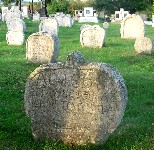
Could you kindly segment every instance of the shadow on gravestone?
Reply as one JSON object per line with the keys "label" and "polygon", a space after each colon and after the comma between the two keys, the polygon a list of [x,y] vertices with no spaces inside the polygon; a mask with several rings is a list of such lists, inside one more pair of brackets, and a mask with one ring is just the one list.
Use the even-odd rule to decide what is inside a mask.
{"label": "shadow on gravestone", "polygon": [[119,72],[114,68],[110,65],[103,63],[94,63],[96,62],[89,63],[85,62],[84,58],[80,52],[74,52],[69,55],[67,61],[65,62],[52,63],[43,65],[35,69],[30,75],[27,81],[25,89],[24,102],[26,114],[30,117],[32,126],[32,133],[34,138],[43,140],[47,139],[59,141],[60,140],[66,144],[73,145],[82,145],[87,143],[91,143],[102,144],[108,139],[109,134],[113,132],[119,125],[123,116],[127,101],[127,90],[123,79]]}

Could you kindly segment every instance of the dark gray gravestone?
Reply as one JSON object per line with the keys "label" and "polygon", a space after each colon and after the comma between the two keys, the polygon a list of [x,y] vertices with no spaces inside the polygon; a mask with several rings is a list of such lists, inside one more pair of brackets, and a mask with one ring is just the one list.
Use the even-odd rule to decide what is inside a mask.
{"label": "dark gray gravestone", "polygon": [[104,143],[107,139],[110,133],[112,133],[118,126],[123,116],[127,101],[127,91],[122,77],[116,69],[109,65],[104,63],[86,63],[83,56],[78,52],[74,52],[68,56],[68,60],[64,63],[60,62],[43,65],[37,68],[32,72],[27,81],[25,91],[25,107],[27,115],[30,117],[32,125],[32,133],[35,139],[41,139],[62,140],[65,144],[80,145],[88,143]]}

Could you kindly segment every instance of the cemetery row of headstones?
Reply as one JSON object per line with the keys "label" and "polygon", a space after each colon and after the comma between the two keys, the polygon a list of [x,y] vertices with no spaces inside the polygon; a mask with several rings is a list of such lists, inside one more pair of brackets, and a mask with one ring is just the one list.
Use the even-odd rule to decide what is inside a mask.
{"label": "cemetery row of headstones", "polygon": [[[0,19],[1,17],[0,21],[1,19],[4,23],[6,21],[6,17],[8,19],[6,16],[7,12],[10,11],[17,11],[15,12],[19,11],[19,6],[12,6],[10,10],[9,11],[8,7],[1,7],[2,13]],[[21,13],[20,11],[22,18],[28,18],[28,7],[27,6],[23,6],[21,9]],[[11,17],[11,16],[10,15],[10,17]],[[15,16],[14,17],[15,19]]]}
{"label": "cemetery row of headstones", "polygon": [[[26,84],[24,100],[26,113],[30,117],[32,125],[32,133],[35,139],[44,139],[46,138],[59,141],[60,140],[68,144],[79,145],[89,143],[104,143],[108,137],[118,126],[123,116],[127,101],[127,92],[123,78],[115,68],[107,64],[94,62],[90,63],[87,63],[81,53],[75,52],[69,55],[66,62],[56,62],[59,50],[58,28],[60,24],[56,18],[47,18],[49,19],[42,20],[39,26],[39,32],[29,36],[26,42],[26,58],[28,62],[45,64],[35,69],[29,77]],[[103,46],[105,41],[106,33],[104,29],[97,25],[92,26],[90,25],[81,25],[80,41],[82,46],[90,47],[94,48]],[[145,32],[144,24],[142,19],[135,15],[129,15],[123,19],[121,26],[121,38],[128,39],[137,39],[144,38]],[[8,29],[7,38],[11,37],[16,40],[17,36],[12,36],[20,32],[20,38],[22,39],[26,27],[20,16],[15,18],[13,14],[16,11],[11,11],[10,17],[6,15],[6,21]],[[134,45],[138,48],[138,43],[143,44],[143,40],[138,42]],[[9,40],[8,45],[12,42]]]}

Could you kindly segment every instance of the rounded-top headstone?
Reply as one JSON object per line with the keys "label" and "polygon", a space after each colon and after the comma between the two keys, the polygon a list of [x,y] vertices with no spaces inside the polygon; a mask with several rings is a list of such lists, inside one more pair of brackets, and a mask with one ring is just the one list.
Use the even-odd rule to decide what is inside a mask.
{"label": "rounded-top headstone", "polygon": [[58,58],[59,48],[60,46],[58,36],[56,34],[52,34],[51,37],[49,34],[42,32],[37,32],[39,33],[34,33],[28,37],[26,44],[26,58],[27,62],[36,63],[45,63],[56,62],[57,56]]}
{"label": "rounded-top headstone", "polygon": [[80,42],[82,46],[83,47],[87,47],[94,48],[99,47],[99,48],[103,47],[103,46],[105,42],[106,33],[105,30],[98,25],[94,25],[92,26],[86,27],[81,30],[80,37]]}
{"label": "rounded-top headstone", "polygon": [[7,25],[8,31],[22,32],[25,32],[26,28],[26,24],[25,23],[22,19],[18,18],[15,18],[11,19],[11,20],[7,22]]}
{"label": "rounded-top headstone", "polygon": [[107,29],[109,27],[109,23],[108,22],[104,22],[103,24],[103,28]]}
{"label": "rounded-top headstone", "polygon": [[124,19],[121,24],[121,28],[120,30],[121,34],[121,38],[126,39],[133,39],[140,38],[144,37],[145,33],[145,27],[143,19],[142,20],[141,16],[133,14],[131,15],[127,15]]}
{"label": "rounded-top headstone", "polygon": [[40,66],[33,71],[30,75],[26,83],[24,100],[26,113],[30,117],[32,125],[32,133],[35,139],[46,139],[46,138],[59,141],[60,140],[67,144],[78,145],[89,143],[104,143],[107,139],[110,133],[111,133],[118,127],[123,116],[127,101],[127,92],[125,84],[123,79],[118,70],[107,64],[103,63],[86,63],[83,56],[78,52],[74,52],[68,56],[68,60],[65,62],[52,63]]}
{"label": "rounded-top headstone", "polygon": [[55,34],[57,35],[58,34],[59,26],[57,20],[54,18],[47,18],[49,19],[42,20],[39,26],[39,31],[42,32],[40,31],[46,32],[50,35]]}
{"label": "rounded-top headstone", "polygon": [[153,43],[151,39],[146,37],[142,37],[144,38],[137,38],[134,45],[135,50],[139,53],[151,54],[153,46]]}

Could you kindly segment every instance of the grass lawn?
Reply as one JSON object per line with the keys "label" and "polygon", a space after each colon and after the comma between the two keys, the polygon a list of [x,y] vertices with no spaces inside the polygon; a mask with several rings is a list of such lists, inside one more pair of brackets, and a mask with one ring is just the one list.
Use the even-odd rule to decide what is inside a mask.
{"label": "grass lawn", "polygon": [[[115,132],[111,134],[107,142],[103,145],[94,145],[88,144],[84,146],[80,146],[68,147],[60,142],[42,141],[35,141],[32,136],[31,129],[30,120],[26,115],[24,111],[24,95],[25,83],[29,75],[40,64],[30,64],[26,63],[26,52],[25,43],[21,46],[10,46],[6,44],[5,36],[7,32],[7,28],[5,22],[0,22],[0,150],[154,150],[154,50],[151,55],[137,54],[134,48],[134,40],[124,40],[120,38],[120,25],[112,23],[106,31],[107,35],[106,40],[105,47],[97,49],[82,48],[80,44],[80,28],[81,24],[76,22],[72,28],[64,27],[59,27],[60,53],[59,51],[58,61],[65,61],[68,54],[75,50],[81,51],[87,61],[103,62],[111,64],[119,70],[125,80],[128,91],[128,102],[123,120]],[[30,20],[25,20],[27,28],[25,34],[25,39],[33,33],[38,31],[39,22],[33,22]],[[154,29],[150,26],[146,26],[146,37],[150,37],[154,42]],[[102,27],[102,22],[98,24]]]}

